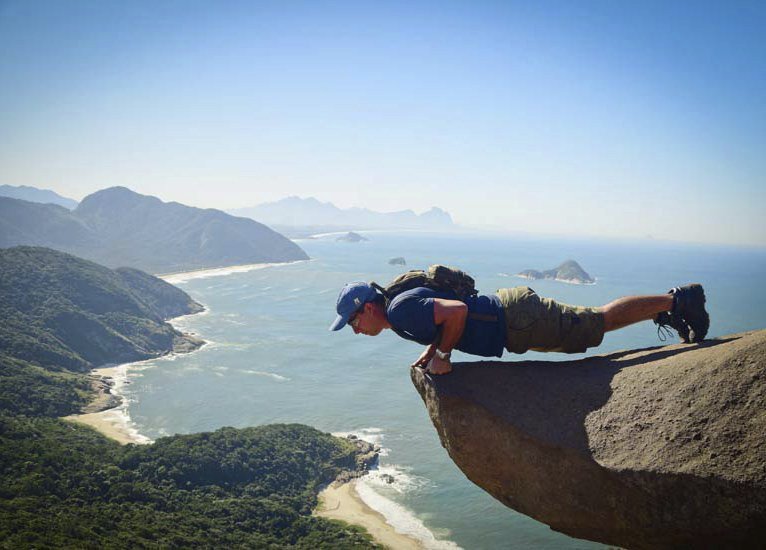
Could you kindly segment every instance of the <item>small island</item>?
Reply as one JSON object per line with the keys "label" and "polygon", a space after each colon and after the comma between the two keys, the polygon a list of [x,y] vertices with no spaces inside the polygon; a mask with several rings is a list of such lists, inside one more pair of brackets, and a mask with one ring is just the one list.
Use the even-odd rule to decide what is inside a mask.
{"label": "small island", "polygon": [[370,240],[365,237],[355,232],[351,231],[336,238],[336,241],[354,243]]}
{"label": "small island", "polygon": [[530,269],[524,270],[517,274],[518,277],[534,280],[544,279],[551,280],[573,284],[595,284],[595,280],[574,260],[567,260],[558,266],[552,269],[541,271]]}
{"label": "small island", "polygon": [[401,257],[396,257],[389,259],[388,262],[389,265],[406,266],[406,262],[405,258]]}

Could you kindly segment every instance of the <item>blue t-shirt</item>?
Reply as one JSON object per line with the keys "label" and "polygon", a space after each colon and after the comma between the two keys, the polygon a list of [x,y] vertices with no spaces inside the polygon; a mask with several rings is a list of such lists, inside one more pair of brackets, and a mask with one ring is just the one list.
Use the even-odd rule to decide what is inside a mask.
{"label": "blue t-shirt", "polygon": [[[501,357],[505,344],[505,323],[504,310],[498,296],[494,295],[488,296],[480,295],[464,300],[468,307],[468,315],[462,336],[455,348],[469,354],[489,357],[494,356]],[[438,329],[434,321],[434,298],[455,299],[455,295],[449,292],[441,292],[421,287],[401,293],[391,301],[386,312],[388,322],[406,338],[428,346],[436,340]]]}

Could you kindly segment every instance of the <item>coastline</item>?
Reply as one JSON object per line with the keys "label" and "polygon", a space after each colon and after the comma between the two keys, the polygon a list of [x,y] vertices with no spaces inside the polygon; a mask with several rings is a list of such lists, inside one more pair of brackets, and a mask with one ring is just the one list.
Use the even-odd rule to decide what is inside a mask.
{"label": "coastline", "polygon": [[[192,334],[182,333],[195,346],[177,348],[164,355],[144,360],[118,364],[108,364],[94,369],[89,373],[94,379],[93,385],[97,390],[97,397],[86,406],[84,412],[61,417],[63,420],[90,426],[105,436],[123,445],[130,444],[150,444],[154,441],[138,431],[131,420],[128,410],[129,403],[120,391],[128,382],[129,368],[160,359],[172,360],[178,353],[189,353],[203,349],[209,342],[195,338]],[[198,312],[181,315],[165,321],[178,330],[173,324],[174,320],[194,315],[206,314],[210,310],[203,305],[204,309]]]}
{"label": "coastline", "polygon": [[[362,527],[379,543],[390,548],[416,549],[459,548],[454,543],[437,539],[410,511],[378,494],[369,484],[380,480],[367,478],[360,486],[357,479],[347,484],[328,487],[319,494],[321,505],[313,512],[318,516],[339,520]],[[99,396],[80,414],[66,416],[64,420],[90,426],[105,436],[122,444],[153,444],[152,439],[140,433],[131,418],[129,408],[130,402],[122,392],[129,381],[131,372],[154,366],[149,364],[160,361],[172,361],[178,354],[198,350],[211,342],[203,342],[201,346],[191,349],[174,351],[157,357],[121,364],[103,365],[93,370],[94,386],[99,387]],[[196,279],[221,276],[284,265],[288,263],[253,264],[201,270],[157,276],[172,284],[181,284]],[[167,320],[175,329],[191,337],[199,336],[186,330],[182,319],[193,316],[210,314],[210,307],[202,303],[204,310],[175,317]]]}
{"label": "coastline", "polygon": [[209,268],[187,271],[176,272],[164,274],[157,274],[155,276],[171,284],[183,283],[195,279],[228,275],[238,273],[242,273],[267,268],[288,265],[307,261],[311,260],[297,260],[288,262],[261,263],[237,265],[215,268]]}
{"label": "coastline", "polygon": [[[61,418],[64,420],[86,425],[95,429],[105,436],[118,442],[123,445],[128,444],[149,444],[153,442],[151,439],[139,433],[133,425],[127,412],[127,402],[119,392],[122,386],[127,382],[128,368],[133,365],[138,363],[128,363],[97,368],[91,371],[91,375],[99,377],[101,383],[106,382],[109,386],[109,394],[120,401],[117,405],[100,411],[71,415]],[[96,404],[103,399],[101,393],[91,405]]]}
{"label": "coastline", "polygon": [[[188,353],[202,349],[208,342],[196,339],[190,334],[183,333],[201,344],[191,349],[179,350],[172,350],[166,355],[139,361],[121,364],[109,364],[93,369],[90,374],[94,377],[94,385],[98,390],[96,398],[86,407],[84,412],[63,417],[66,421],[78,423],[92,427],[107,437],[123,444],[152,444],[153,440],[137,431],[131,420],[128,410],[128,403],[120,391],[128,381],[129,368],[145,362],[165,358],[170,358],[179,353]],[[194,279],[227,275],[294,263],[307,260],[291,262],[248,264],[171,273],[155,276],[171,284],[183,283]],[[209,313],[209,308],[203,304],[204,309],[198,312],[181,315],[165,321],[173,325],[173,321],[189,316]]]}
{"label": "coastline", "polygon": [[356,489],[357,479],[343,484],[332,483],[318,494],[319,504],[313,514],[327,519],[338,520],[364,528],[372,537],[375,541],[389,548],[408,550],[420,550],[426,547],[418,540],[398,532],[389,524],[381,513],[368,506],[361,498]]}
{"label": "coastline", "polygon": [[344,231],[336,231],[312,234],[305,237],[291,240],[300,240],[321,239],[329,237],[345,235],[350,232],[361,234],[363,233],[367,234],[404,233],[429,233],[433,231],[429,229],[420,229],[416,228],[404,229],[388,229],[374,228],[372,229],[351,229]]}

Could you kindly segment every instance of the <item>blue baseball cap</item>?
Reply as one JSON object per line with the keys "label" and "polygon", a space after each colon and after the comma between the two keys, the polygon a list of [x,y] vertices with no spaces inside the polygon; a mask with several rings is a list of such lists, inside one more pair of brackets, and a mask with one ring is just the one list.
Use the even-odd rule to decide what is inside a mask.
{"label": "blue baseball cap", "polygon": [[376,298],[377,292],[372,286],[365,282],[353,282],[347,284],[342,288],[338,297],[336,309],[338,315],[334,322],[330,325],[330,330],[336,331],[342,329],[348,322],[350,317],[357,311],[361,309],[366,302],[372,301]]}

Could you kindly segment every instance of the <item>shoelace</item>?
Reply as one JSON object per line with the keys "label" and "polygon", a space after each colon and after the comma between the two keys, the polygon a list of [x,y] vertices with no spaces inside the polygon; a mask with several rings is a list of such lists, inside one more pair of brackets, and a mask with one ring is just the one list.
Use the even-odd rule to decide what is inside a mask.
{"label": "shoelace", "polygon": [[674,334],[671,328],[674,328],[671,321],[671,316],[667,313],[661,313],[654,319],[654,323],[658,325],[657,329],[658,339],[663,342],[665,342],[669,339],[673,338]]}
{"label": "shoelace", "polygon": [[657,323],[658,325],[657,331],[658,337],[660,341],[665,342],[669,339],[674,337],[673,331],[668,327],[670,326],[663,323]]}

